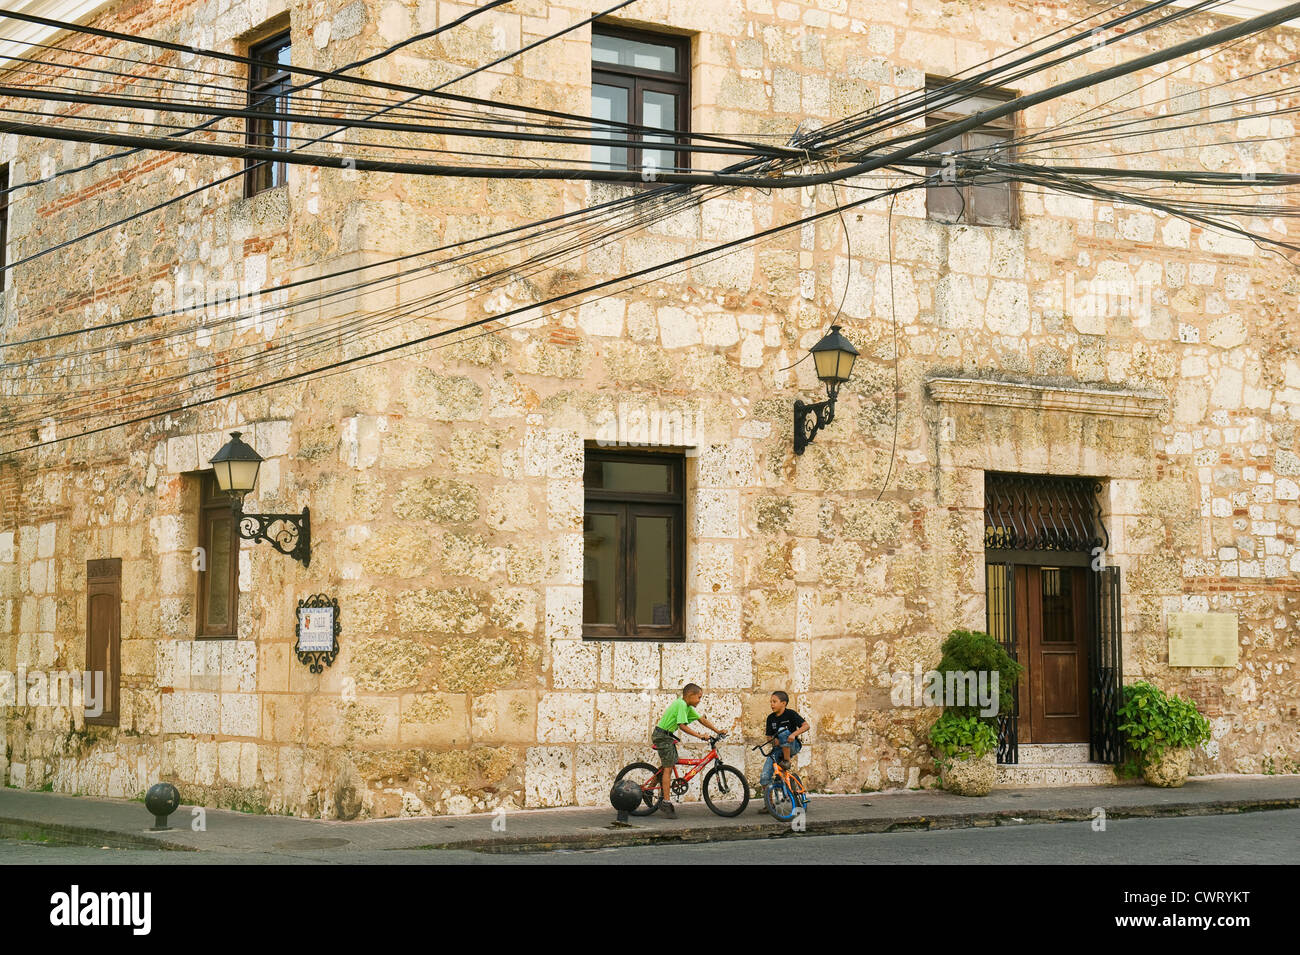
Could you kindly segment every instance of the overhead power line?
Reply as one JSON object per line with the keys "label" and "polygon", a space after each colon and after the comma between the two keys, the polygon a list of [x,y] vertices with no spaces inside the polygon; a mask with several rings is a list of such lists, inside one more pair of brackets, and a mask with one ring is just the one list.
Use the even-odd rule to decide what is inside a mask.
{"label": "overhead power line", "polygon": [[[377,61],[404,47],[435,37],[446,31],[462,25],[475,17],[503,5],[512,0],[488,0],[483,6],[472,9],[460,17],[434,29],[401,41],[375,54],[348,64],[331,73],[336,77],[341,77],[348,72]],[[107,36],[111,31],[100,31],[94,28],[12,11],[0,11],[0,16],[48,26],[55,26],[59,29],[94,35]],[[134,151],[129,151],[99,158],[82,169],[89,169],[101,163],[129,156]],[[318,76],[308,83],[295,87],[294,92],[300,92],[317,86],[325,80],[325,76]],[[277,68],[279,64],[250,59],[246,62],[264,67]],[[196,52],[194,47],[186,48],[171,44],[168,48],[174,52],[184,50],[192,53]],[[129,42],[133,39],[125,34],[114,34],[113,39],[124,39]],[[187,132],[199,132],[203,127],[197,127]]]}
{"label": "overhead power line", "polygon": [[[43,256],[67,247],[85,239],[117,227],[142,216],[151,214],[169,206],[180,200],[197,194],[207,189],[238,178],[245,173],[242,169],[190,190],[180,196],[156,204],[146,209],[112,223],[97,228],[20,259],[0,266],[0,272],[11,270]],[[458,101],[471,101],[476,103],[509,109],[518,109],[526,113],[587,122],[590,117],[579,117],[556,111],[539,109],[532,107],[516,107],[512,104],[506,104],[446,93],[445,87],[454,83],[467,74],[463,74],[445,82],[433,90],[422,90],[412,87],[401,87],[412,93],[405,102],[382,108],[371,116],[382,114],[395,107],[404,105],[424,96],[430,95]],[[72,24],[62,24],[62,28],[87,31],[100,35],[106,35],[129,42],[146,42],[138,38],[132,37],[112,31],[104,31],[97,28],[80,28]],[[257,156],[247,150],[241,158],[254,159],[259,163],[269,161],[288,161],[278,158],[283,154],[275,150],[268,155]],[[708,134],[686,134],[695,139],[724,143],[736,142],[728,137],[713,136]],[[649,130],[654,128],[614,122],[606,123],[602,121],[597,125],[630,130]],[[305,70],[308,74],[317,73],[330,78],[334,78],[355,83],[355,78],[330,72]],[[198,52],[194,47],[183,47],[163,41],[155,41],[149,40],[150,44],[162,45],[165,49],[183,49],[191,53]],[[201,51],[222,58],[246,61],[250,64],[260,62],[231,54],[217,53],[213,51]],[[156,139],[146,138],[132,142],[120,141],[121,145],[143,146],[155,144]],[[335,167],[337,168],[359,169],[361,160],[353,161],[349,158]],[[608,13],[627,5],[633,0],[621,0],[618,4],[603,13]],[[566,27],[546,39],[551,39],[569,31],[572,27]],[[498,63],[523,51],[515,51],[497,59]],[[405,45],[406,41],[388,49],[390,51],[398,46]],[[295,153],[303,148],[301,144],[294,149]],[[757,147],[761,150],[766,151],[772,147]],[[109,142],[109,140],[100,139],[92,141],[99,142]],[[674,130],[671,134],[676,135],[679,131]],[[787,150],[801,156],[797,151]],[[30,15],[22,14],[19,19]],[[398,84],[377,84],[382,86]],[[662,129],[655,132],[663,133]]]}
{"label": "overhead power line", "polygon": [[[139,97],[71,92],[51,88],[33,89],[0,84],[0,97],[24,98],[87,105],[106,106],[126,110],[154,110],[250,120],[269,120],[306,125],[334,126],[337,130],[358,129],[465,138],[579,145],[608,145],[619,146],[642,145],[640,140],[504,130],[482,130],[463,126],[437,125],[428,122],[406,123],[365,118],[342,118],[319,114],[232,107],[175,101],[160,101]],[[673,145],[674,150],[732,155],[764,155],[776,158],[788,156],[788,151],[764,145],[744,147],[702,142]],[[368,144],[351,141],[345,145],[353,149],[368,148]],[[218,131],[242,136],[246,134],[244,129]],[[323,137],[298,137],[309,143],[320,142]],[[105,122],[121,123],[120,116]],[[47,114],[50,119],[63,117]],[[94,117],[77,117],[83,121]]]}
{"label": "overhead power line", "polygon": [[[618,129],[626,132],[687,137],[744,145],[752,145],[736,138],[707,133],[640,125],[611,119],[598,119],[568,112],[448,92],[444,87],[434,90],[372,78],[353,77],[339,71],[319,70],[295,64],[276,64],[235,54],[81,25],[14,11],[2,11],[0,16],[53,26],[66,31],[107,37],[127,43],[141,44],[199,57],[213,58],[246,66],[269,67],[326,81],[330,80],[362,87],[371,92],[377,89],[403,93],[413,98],[433,98],[472,105],[499,113],[504,111]],[[439,85],[446,87],[480,70],[476,68]],[[624,0],[599,14],[604,16],[636,0]],[[802,156],[803,152],[794,148],[770,147],[782,149],[790,157]],[[524,50],[515,50],[496,62],[518,55]],[[523,49],[531,49],[539,44],[533,43]],[[392,48],[377,56],[388,55]],[[555,33],[544,39],[555,39]]]}
{"label": "overhead power line", "polygon": [[[748,158],[700,182],[677,178],[693,173],[662,173],[662,181],[680,185],[661,187],[664,194],[685,206],[703,201],[697,190],[702,186],[729,188],[759,184],[763,188],[815,185],[820,181],[836,183],[848,177],[867,176],[878,170],[902,170],[909,178],[903,184],[860,201],[865,202],[927,185],[935,177],[905,170],[930,170],[937,164],[934,149],[951,141],[956,136],[1005,115],[1186,55],[1225,44],[1231,44],[1300,14],[1299,3],[1282,9],[1075,80],[1062,82],[1033,94],[1027,94],[953,122],[868,143],[864,139],[925,116],[937,104],[959,102],[978,91],[974,79],[1009,82],[1074,59],[1086,50],[1047,60],[1047,54],[1081,40],[1077,36],[945,87],[938,98],[927,91],[907,95],[919,98],[919,103],[900,97],[891,108],[868,112],[861,122],[834,124],[833,136],[824,136],[826,128],[796,139],[782,156],[743,148]],[[1279,214],[1288,214],[1284,208],[1223,201],[1242,185],[1242,176],[1222,173],[1170,170],[1129,170],[1105,164],[1105,160],[1046,166],[1027,163],[1004,151],[971,150],[954,155],[964,182],[975,184],[1015,181],[1100,200],[1136,204],[1261,241],[1248,230],[1214,217],[1221,215],[1280,210]],[[197,381],[197,373],[183,373],[134,385],[131,398],[160,383],[182,386],[188,381],[197,382],[179,394],[157,394],[113,409],[121,415],[148,408],[148,412],[87,433],[144,421],[162,414],[317,375],[334,374],[376,357],[401,353],[402,349],[502,320],[511,315],[528,314],[573,295],[623,288],[628,280],[697,262],[725,252],[732,242],[655,265],[565,295],[426,336],[370,350],[315,368],[299,369],[288,375],[262,381],[270,365],[257,362],[257,348],[244,346],[212,358],[215,380]],[[399,307],[355,319],[347,318],[286,337],[275,361],[283,366],[315,359],[337,340],[360,346],[364,339],[391,332],[415,317],[408,302]],[[1034,151],[1099,142],[1108,130],[1128,135],[1161,118],[1121,123],[1104,116],[1099,126],[1068,133],[1047,130],[1022,136],[1016,144]],[[511,268],[548,268],[581,250],[581,246],[556,244],[536,253],[519,266],[503,265],[480,277],[421,298],[418,307],[453,301],[482,277],[484,291],[497,279],[507,280]],[[460,166],[467,176],[486,170],[517,174],[511,178],[557,179],[554,168],[504,169],[500,167]],[[817,175],[802,174],[799,169],[814,161],[815,149],[828,144],[836,150],[837,168]],[[1254,181],[1256,197],[1264,189],[1281,196],[1283,187],[1296,184],[1294,175],[1261,173]],[[232,382],[253,382],[245,388],[186,403],[184,395],[216,387],[228,388]],[[1180,12],[1138,26],[1127,37],[1164,26],[1186,15]],[[71,122],[92,122],[90,116],[64,118],[64,132],[90,136],[101,131],[77,129]],[[62,407],[75,413],[67,422],[88,420],[96,412],[93,406],[75,407],[65,403]],[[753,241],[817,218],[819,214],[736,241]],[[575,231],[572,241],[594,241],[601,226],[593,221],[589,232]],[[268,157],[254,161],[285,161],[299,151],[271,150]],[[1165,6],[1169,0],[1162,0],[1123,17],[1144,15]],[[532,240],[521,237],[502,244],[522,252]],[[589,180],[605,170],[578,170],[588,174],[563,177]],[[433,168],[439,164],[402,163],[404,172],[418,166]],[[1197,198],[1194,190],[1225,197],[1214,200]],[[1202,10],[1218,5],[1219,0],[1207,0],[1194,7]],[[1238,99],[1241,104],[1261,101],[1263,94]],[[1289,110],[1281,108],[1250,115],[1281,115]],[[618,235],[629,222],[599,234]],[[861,203],[840,206],[836,199],[834,215]],[[491,131],[473,131],[474,138],[491,138]],[[641,179],[639,171],[623,171],[628,179]],[[336,126],[334,120],[317,117],[321,125]],[[610,125],[579,116],[583,124]],[[1197,124],[1188,123],[1163,130],[1187,129]],[[400,109],[405,104],[393,104],[381,113]],[[401,275],[382,277],[378,281],[401,280]],[[151,367],[160,368],[178,362],[160,362]],[[1137,191],[1121,192],[1107,183]],[[66,334],[92,333],[93,327]],[[361,169],[360,159],[346,164]],[[653,216],[639,215],[640,222],[650,221]],[[376,162],[398,162],[384,156]],[[587,228],[575,219],[575,230]],[[1118,37],[1107,37],[1105,42],[1118,42]],[[51,356],[54,362],[70,356]],[[88,352],[117,343],[105,343]],[[346,119],[336,129],[346,129]],[[367,148],[350,143],[348,148]]]}
{"label": "overhead power line", "polygon": [[913,182],[825,210],[770,227],[753,234],[717,244],[702,252],[693,252],[613,278],[590,284],[580,289],[559,293],[546,299],[399,343],[371,350],[363,354],[331,362],[317,368],[297,372],[226,393],[183,403],[173,407],[69,435],[12,449],[10,453],[17,453],[150,420],[165,414],[174,414],[219,401],[227,400],[275,386],[297,381],[416,345],[429,343],[452,335],[614,287],[631,279],[655,274],[663,270],[694,263],[697,259],[736,248],[805,225],[916,187],[917,183]]}
{"label": "overhead power line", "polygon": [[[945,142],[962,133],[1031,107],[1200,50],[1264,30],[1300,16],[1300,3],[1296,3],[1153,53],[1002,102],[940,127],[934,132],[904,134],[873,145],[868,157],[829,172],[800,175],[746,175],[715,172],[655,172],[655,181],[673,184],[749,186],[763,188],[797,188],[838,181],[888,166]],[[452,177],[532,179],[561,179],[618,182],[644,181],[642,173],[632,170],[568,168],[485,167],[363,159],[316,153],[308,154],[213,143],[167,141],[163,139],[60,128],[46,129],[41,134],[33,124],[2,122],[0,131],[77,141],[135,145],[169,151],[382,172],[401,172]],[[880,148],[903,143],[910,143],[890,153],[879,153]]]}

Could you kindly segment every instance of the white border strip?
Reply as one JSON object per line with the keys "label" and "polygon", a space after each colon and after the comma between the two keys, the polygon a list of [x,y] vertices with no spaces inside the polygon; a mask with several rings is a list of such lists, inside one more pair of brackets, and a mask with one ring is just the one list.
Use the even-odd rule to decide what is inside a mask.
{"label": "white border strip", "polygon": [[[70,22],[78,22],[110,4],[112,0],[0,0],[0,17],[8,10]],[[0,19],[0,32],[6,39],[0,41],[0,69],[12,58],[26,55],[32,48],[24,43],[11,41],[44,42],[60,32],[55,28],[9,19]]]}

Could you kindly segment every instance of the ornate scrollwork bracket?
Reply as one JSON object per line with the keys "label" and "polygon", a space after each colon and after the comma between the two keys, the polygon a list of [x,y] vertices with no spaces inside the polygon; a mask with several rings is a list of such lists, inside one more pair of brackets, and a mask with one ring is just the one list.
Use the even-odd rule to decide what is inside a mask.
{"label": "ornate scrollwork bracket", "polygon": [[808,404],[796,399],[794,406],[794,453],[801,455],[819,431],[826,427],[834,420],[836,395],[832,392],[826,401]]}
{"label": "ornate scrollwork bracket", "polygon": [[240,537],[251,541],[264,540],[281,553],[301,562],[307,568],[310,562],[310,522],[309,509],[305,506],[300,514],[244,514],[238,501],[232,505]]}

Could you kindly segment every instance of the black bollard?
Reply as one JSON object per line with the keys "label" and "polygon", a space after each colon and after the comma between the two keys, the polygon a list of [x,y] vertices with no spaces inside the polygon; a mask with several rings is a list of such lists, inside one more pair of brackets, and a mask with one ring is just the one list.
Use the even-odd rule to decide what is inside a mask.
{"label": "black bollard", "polygon": [[171,828],[168,824],[168,816],[174,812],[180,805],[180,794],[176,787],[170,783],[160,782],[150,787],[145,798],[145,806],[155,817],[155,824],[150,831],[167,831]]}
{"label": "black bollard", "polygon": [[611,789],[610,802],[617,811],[616,824],[621,825],[630,825],[629,812],[642,804],[642,794],[640,786],[634,781],[629,779],[624,779],[619,782]]}

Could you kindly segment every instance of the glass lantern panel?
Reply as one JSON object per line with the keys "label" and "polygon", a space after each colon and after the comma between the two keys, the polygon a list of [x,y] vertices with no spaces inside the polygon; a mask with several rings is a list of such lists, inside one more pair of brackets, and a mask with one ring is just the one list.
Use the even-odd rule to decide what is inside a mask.
{"label": "glass lantern panel", "polygon": [[229,479],[229,486],[223,489],[239,492],[251,491],[255,485],[260,465],[259,461],[233,461],[228,463],[230,472]]}

